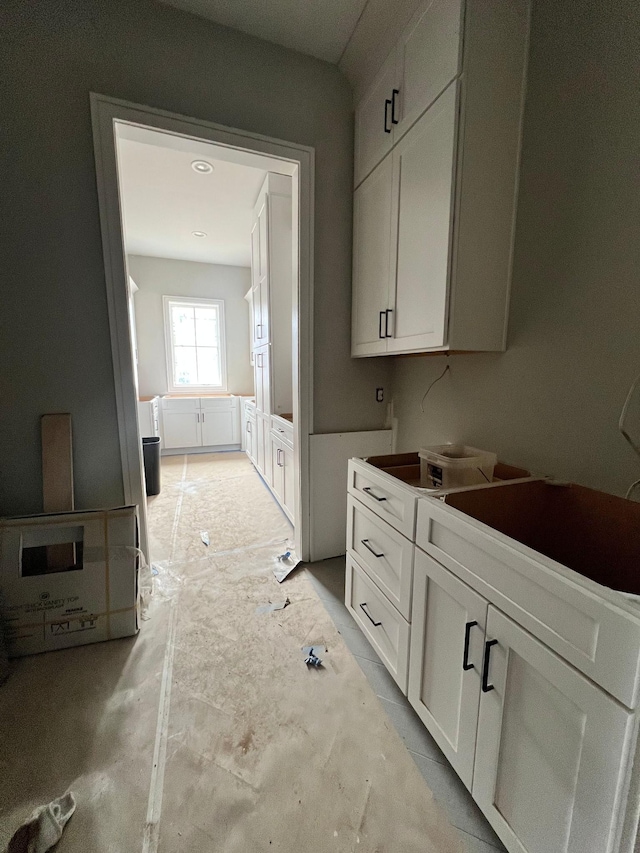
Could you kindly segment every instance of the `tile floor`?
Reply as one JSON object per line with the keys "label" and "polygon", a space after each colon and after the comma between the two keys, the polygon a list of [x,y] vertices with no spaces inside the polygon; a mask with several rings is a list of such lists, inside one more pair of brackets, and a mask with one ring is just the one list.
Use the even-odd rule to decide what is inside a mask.
{"label": "tile floor", "polygon": [[344,603],[345,558],[340,557],[308,565],[307,569],[317,593],[380,702],[439,804],[443,807],[449,820],[463,835],[470,853],[493,853],[506,850],[464,786],[440,750],[351,616]]}

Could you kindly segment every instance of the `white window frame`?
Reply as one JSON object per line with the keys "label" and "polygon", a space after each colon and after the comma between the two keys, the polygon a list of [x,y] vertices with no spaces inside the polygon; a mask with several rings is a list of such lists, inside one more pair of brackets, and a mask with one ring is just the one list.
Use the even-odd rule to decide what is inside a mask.
{"label": "white window frame", "polygon": [[[172,393],[181,393],[188,395],[195,391],[215,393],[223,393],[227,391],[227,370],[224,300],[187,297],[164,295],[163,304],[165,327],[165,346],[168,390]],[[221,385],[175,385],[174,380],[174,346],[171,322],[170,309],[171,305],[190,305],[204,307],[217,307],[219,320],[219,341],[220,347]]]}

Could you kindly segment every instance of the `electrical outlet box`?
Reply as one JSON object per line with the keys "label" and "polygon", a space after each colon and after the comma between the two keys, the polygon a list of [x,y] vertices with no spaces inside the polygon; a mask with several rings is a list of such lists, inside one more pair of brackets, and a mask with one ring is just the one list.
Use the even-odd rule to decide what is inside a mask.
{"label": "electrical outlet box", "polygon": [[382,387],[378,387],[377,389],[376,387],[376,401],[380,403],[384,401],[384,390]]}

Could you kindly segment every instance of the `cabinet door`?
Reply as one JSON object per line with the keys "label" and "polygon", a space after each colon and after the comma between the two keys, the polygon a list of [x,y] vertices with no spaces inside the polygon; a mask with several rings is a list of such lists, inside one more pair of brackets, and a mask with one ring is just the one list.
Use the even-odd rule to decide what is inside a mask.
{"label": "cabinet door", "polygon": [[149,437],[157,435],[155,428],[155,420],[153,416],[153,406],[151,402],[143,401],[138,403],[138,419],[140,436],[145,437]]}
{"label": "cabinet door", "polygon": [[271,401],[270,358],[270,346],[267,345],[256,350],[254,358],[254,370],[255,384],[256,410],[270,415],[272,406]]}
{"label": "cabinet door", "polygon": [[210,446],[234,444],[238,442],[237,430],[235,427],[236,413],[233,409],[226,411],[201,411],[202,446]]}
{"label": "cabinet door", "polygon": [[389,294],[391,229],[392,175],[392,159],[390,154],[383,161],[354,193],[354,222],[352,312],[352,357],[385,353],[387,346],[385,331]]}
{"label": "cabinet door", "polygon": [[294,451],[283,442],[282,451],[282,457],[284,464],[284,487],[283,508],[290,521],[294,524],[295,510],[295,482]]}
{"label": "cabinet door", "polygon": [[354,185],[358,185],[391,149],[393,141],[391,106],[392,93],[395,85],[396,65],[395,51],[392,51],[382,67],[371,87],[356,107],[355,116]]}
{"label": "cabinet door", "polygon": [[164,410],[163,415],[163,443],[165,448],[188,448],[202,445],[200,415],[199,411],[190,412],[172,411]]}
{"label": "cabinet door", "polygon": [[253,447],[255,431],[255,423],[251,420],[247,419],[245,422],[245,448],[247,455],[253,463],[255,459],[254,446]]}
{"label": "cabinet door", "polygon": [[257,466],[265,481],[271,485],[273,478],[271,451],[270,421],[269,417],[265,417],[258,412],[257,419],[257,449],[256,454],[257,462]]}
{"label": "cabinet door", "polygon": [[256,428],[255,463],[260,473],[264,475],[267,469],[267,461],[265,458],[265,436],[264,438],[265,422],[258,413],[256,420]]}
{"label": "cabinet door", "polygon": [[508,849],[524,853],[608,853],[613,850],[619,806],[627,769],[626,750],[632,727],[633,715],[502,613],[489,606],[484,665],[486,672],[481,695],[473,789],[473,796]]}
{"label": "cabinet door", "polygon": [[268,195],[265,196],[258,215],[260,250],[259,283],[256,295],[258,296],[260,317],[258,330],[258,345],[264,345],[270,341],[270,315],[269,292],[269,216]]}
{"label": "cabinet door", "polygon": [[432,0],[419,9],[407,26],[397,45],[396,52],[396,77],[398,93],[394,102],[394,143],[398,142],[420,116],[436,99],[458,74],[461,54],[462,0]]}
{"label": "cabinet door", "polygon": [[466,786],[471,789],[472,783],[487,606],[486,600],[416,547],[415,553],[410,664],[408,687],[408,699]]}
{"label": "cabinet door", "polygon": [[392,222],[397,224],[393,231],[391,255],[395,258],[395,292],[389,306],[392,310],[388,331],[390,335],[387,348],[390,353],[442,347],[446,341],[449,271],[449,255],[452,215],[455,140],[457,107],[457,84],[453,84],[393,150],[393,199]]}
{"label": "cabinet door", "polygon": [[272,477],[271,484],[274,492],[281,506],[284,499],[284,455],[282,442],[271,434],[271,465]]}

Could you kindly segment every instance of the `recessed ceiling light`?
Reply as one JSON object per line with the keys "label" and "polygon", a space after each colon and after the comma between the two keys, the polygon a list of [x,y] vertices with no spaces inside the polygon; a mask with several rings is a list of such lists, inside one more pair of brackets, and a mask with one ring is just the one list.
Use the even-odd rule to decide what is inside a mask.
{"label": "recessed ceiling light", "polygon": [[211,173],[214,167],[208,162],[203,160],[194,160],[191,164],[193,170],[199,173],[204,174]]}
{"label": "recessed ceiling light", "polygon": [[200,231],[193,231],[192,234],[195,237],[201,238],[205,238],[207,236],[206,232]]}

